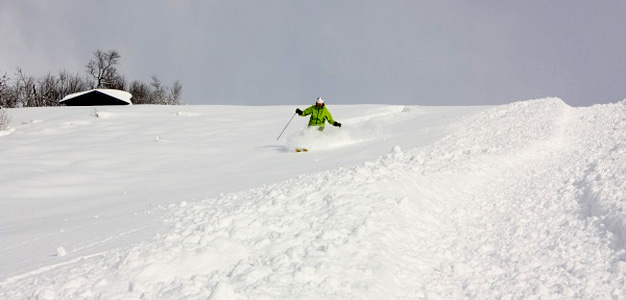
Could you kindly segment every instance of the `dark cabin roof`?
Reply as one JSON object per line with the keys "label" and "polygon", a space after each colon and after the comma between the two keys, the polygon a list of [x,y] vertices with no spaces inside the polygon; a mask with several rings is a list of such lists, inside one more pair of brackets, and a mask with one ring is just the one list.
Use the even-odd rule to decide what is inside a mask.
{"label": "dark cabin roof", "polygon": [[59,102],[68,106],[85,106],[108,105],[132,105],[131,99],[132,95],[129,93],[124,91],[112,89],[92,89],[94,90],[85,91],[68,95]]}

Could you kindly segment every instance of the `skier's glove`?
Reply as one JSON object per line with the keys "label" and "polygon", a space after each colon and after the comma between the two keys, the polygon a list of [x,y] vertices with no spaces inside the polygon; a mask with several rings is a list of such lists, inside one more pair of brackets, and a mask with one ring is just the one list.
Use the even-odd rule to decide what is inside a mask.
{"label": "skier's glove", "polygon": [[335,121],[333,125],[337,127],[341,127],[341,124]]}
{"label": "skier's glove", "polygon": [[302,113],[302,109],[301,111],[298,107],[295,111],[298,115],[302,115],[303,111]]}

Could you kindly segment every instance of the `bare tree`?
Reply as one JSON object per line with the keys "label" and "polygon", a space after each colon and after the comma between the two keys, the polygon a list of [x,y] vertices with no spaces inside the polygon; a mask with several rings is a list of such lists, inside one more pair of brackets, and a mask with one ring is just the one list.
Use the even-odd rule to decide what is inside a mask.
{"label": "bare tree", "polygon": [[130,85],[129,91],[133,96],[132,100],[134,104],[153,104],[176,105],[181,104],[182,84],[176,80],[171,88],[165,86],[157,76],[153,74],[150,84],[135,80]]}
{"label": "bare tree", "polygon": [[151,93],[151,103],[156,104],[167,104],[166,93],[165,87],[164,87],[159,78],[155,75],[154,74],[151,78],[152,80],[150,85],[151,85],[153,89]]}
{"label": "bare tree", "polygon": [[0,106],[0,131],[8,129],[9,124],[11,120],[11,119],[7,111],[4,107]]}
{"label": "bare tree", "polygon": [[34,98],[35,102],[34,106],[58,106],[58,99],[60,95],[58,89],[58,80],[56,76],[49,73],[47,75],[37,81]]}
{"label": "bare tree", "polygon": [[5,73],[0,79],[0,106],[5,107],[3,106],[9,107],[13,107],[11,106],[9,101],[10,97],[9,92],[10,94],[10,88],[8,83],[9,79]]}
{"label": "bare tree", "polygon": [[9,80],[5,73],[0,79],[0,130],[4,130],[8,129],[8,125],[10,122],[10,117],[4,106],[11,107],[13,106],[9,106],[11,97],[10,96],[10,88],[8,84]]}
{"label": "bare tree", "polygon": [[58,84],[57,88],[58,92],[58,100],[59,100],[70,94],[86,90],[89,88],[88,82],[82,77],[77,74],[71,75],[66,70],[59,72],[58,78]]}
{"label": "bare tree", "polygon": [[94,88],[115,88],[119,84],[121,76],[117,74],[117,70],[115,67],[118,63],[121,56],[116,50],[111,50],[104,52],[100,50],[94,52],[95,58],[88,63],[86,67],[88,73],[93,79],[95,81]]}
{"label": "bare tree", "polygon": [[169,95],[168,104],[173,105],[177,105],[181,104],[182,91],[183,87],[181,83],[179,81],[175,81],[170,91]]}
{"label": "bare tree", "polygon": [[27,76],[19,66],[16,70],[16,75],[17,77],[14,89],[14,92],[16,96],[16,105],[24,107],[36,106],[35,96],[36,92],[35,79],[31,76]]}
{"label": "bare tree", "polygon": [[150,104],[151,102],[150,98],[151,94],[150,87],[145,83],[141,81],[135,80],[130,85],[129,91],[132,95],[132,100],[133,104]]}
{"label": "bare tree", "polygon": [[127,84],[126,79],[124,76],[120,75],[115,75],[117,76],[112,77],[110,81],[106,84],[106,88],[121,90],[127,90]]}

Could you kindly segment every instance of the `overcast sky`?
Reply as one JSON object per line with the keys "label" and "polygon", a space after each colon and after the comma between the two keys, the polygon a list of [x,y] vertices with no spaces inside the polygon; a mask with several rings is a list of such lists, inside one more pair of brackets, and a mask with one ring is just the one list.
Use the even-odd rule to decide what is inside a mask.
{"label": "overcast sky", "polygon": [[244,104],[263,105],[312,103],[317,96],[324,96],[330,104],[374,103],[424,105],[469,105],[500,104],[529,99],[556,96],[575,106],[621,101],[626,98],[626,1],[546,1],[542,0],[506,1],[273,1],[189,1],[1,0],[0,5],[0,72],[11,76],[19,65],[27,74],[38,76],[63,70],[83,73],[95,50],[117,49],[122,57],[118,70],[128,78],[149,82],[151,74],[157,75],[168,85],[178,79],[183,85],[183,100],[189,104]]}

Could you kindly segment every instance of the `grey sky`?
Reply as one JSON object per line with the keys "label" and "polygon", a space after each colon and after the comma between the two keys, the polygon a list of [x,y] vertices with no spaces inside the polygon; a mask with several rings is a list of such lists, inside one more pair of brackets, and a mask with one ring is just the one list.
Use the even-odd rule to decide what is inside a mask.
{"label": "grey sky", "polygon": [[560,97],[575,106],[619,101],[626,98],[626,1],[279,1],[94,1],[90,0],[62,1],[3,0],[0,4],[0,72],[12,75],[18,65],[28,74],[38,76],[64,69],[82,74],[94,50],[117,49],[122,56],[120,70],[129,79],[138,79],[148,82],[154,73],[168,84],[179,79],[184,87],[184,101],[190,104],[246,104],[263,105],[312,103],[317,96],[324,96],[332,104],[375,103],[428,105],[468,105],[497,104],[550,96]]}

